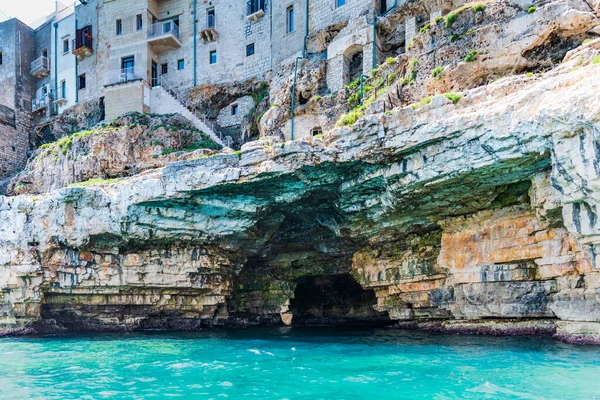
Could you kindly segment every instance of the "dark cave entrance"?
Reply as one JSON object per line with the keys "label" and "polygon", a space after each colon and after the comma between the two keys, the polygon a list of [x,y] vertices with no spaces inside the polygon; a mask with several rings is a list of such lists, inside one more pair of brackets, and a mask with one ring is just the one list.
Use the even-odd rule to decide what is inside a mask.
{"label": "dark cave entrance", "polygon": [[293,314],[293,325],[362,325],[366,324],[373,325],[382,325],[390,322],[387,313],[380,313],[372,307],[378,302],[372,290],[364,290],[349,273],[340,275],[314,276],[298,278],[294,296],[290,303],[290,310]]}

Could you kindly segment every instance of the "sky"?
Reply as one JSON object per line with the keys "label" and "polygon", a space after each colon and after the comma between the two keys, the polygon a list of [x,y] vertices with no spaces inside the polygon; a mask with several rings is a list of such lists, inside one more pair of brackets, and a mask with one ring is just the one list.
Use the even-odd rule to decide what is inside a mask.
{"label": "sky", "polygon": [[[0,0],[0,21],[5,20],[5,16],[14,17],[29,25],[48,15],[53,13],[55,10],[55,0]],[[64,3],[72,5],[72,1],[66,0],[60,0]]]}

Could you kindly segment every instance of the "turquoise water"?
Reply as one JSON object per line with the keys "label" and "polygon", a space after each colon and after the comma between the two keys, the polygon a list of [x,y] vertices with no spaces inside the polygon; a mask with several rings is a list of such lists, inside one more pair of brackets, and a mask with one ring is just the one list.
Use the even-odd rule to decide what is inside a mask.
{"label": "turquoise water", "polygon": [[170,334],[164,333],[42,337],[38,338],[0,338],[0,398],[5,399],[102,399],[182,398],[217,399],[229,398],[286,399],[455,399],[505,398],[524,399],[600,399],[600,347],[568,345],[548,339],[442,335],[383,329],[266,328],[256,329],[225,330]]}

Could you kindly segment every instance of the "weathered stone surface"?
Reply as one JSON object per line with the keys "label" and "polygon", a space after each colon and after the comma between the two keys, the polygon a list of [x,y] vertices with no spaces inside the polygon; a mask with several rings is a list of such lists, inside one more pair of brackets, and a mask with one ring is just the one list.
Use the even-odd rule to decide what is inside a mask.
{"label": "weathered stone surface", "polygon": [[162,167],[172,161],[198,158],[216,153],[219,146],[200,132],[188,121],[179,115],[149,115],[133,113],[119,118],[112,122],[83,131],[54,143],[50,143],[41,147],[29,161],[25,169],[12,180],[8,190],[9,194],[38,194],[61,188],[71,184],[87,181],[91,179],[111,179],[134,175],[150,169]]}
{"label": "weathered stone surface", "polygon": [[[600,279],[597,247],[600,241],[597,207],[600,203],[598,154],[600,125],[600,42],[596,40],[568,53],[563,63],[535,79],[516,75],[465,91],[457,104],[438,94],[421,107],[399,107],[384,114],[373,108],[354,124],[329,131],[323,137],[284,142],[273,136],[243,145],[241,153],[178,161],[127,178],[85,187],[66,187],[34,196],[0,197],[0,330],[17,333],[65,329],[120,330],[155,328],[195,329],[215,325],[355,323],[400,323],[434,330],[500,334],[529,333],[555,334],[566,340],[595,342],[598,338]],[[264,119],[282,123],[276,114]]]}

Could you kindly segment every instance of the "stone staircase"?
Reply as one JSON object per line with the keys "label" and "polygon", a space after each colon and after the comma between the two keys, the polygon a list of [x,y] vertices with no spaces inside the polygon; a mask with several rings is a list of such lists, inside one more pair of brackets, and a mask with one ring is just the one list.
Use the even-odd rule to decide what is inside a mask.
{"label": "stone staircase", "polygon": [[216,131],[209,123],[198,116],[196,111],[189,104],[186,97],[182,95],[179,91],[170,86],[166,81],[161,80],[161,85],[152,88],[151,96],[152,112],[163,114],[177,113],[183,116],[191,122],[199,130],[206,134],[214,141],[225,147],[227,147],[220,136]]}

